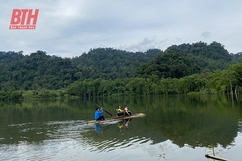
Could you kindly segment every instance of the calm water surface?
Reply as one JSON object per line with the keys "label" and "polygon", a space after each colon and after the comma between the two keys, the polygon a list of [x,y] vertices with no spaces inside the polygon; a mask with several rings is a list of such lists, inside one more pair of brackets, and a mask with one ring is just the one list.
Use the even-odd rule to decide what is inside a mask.
{"label": "calm water surface", "polygon": [[[210,161],[204,156],[207,154],[214,155],[230,160],[237,161],[241,161],[242,143],[242,110],[241,103],[237,101],[233,101],[225,96],[161,96],[159,97],[122,97],[112,98],[86,99],[63,101],[65,100],[53,101],[47,100],[0,103],[0,160],[58,160],[79,161],[114,160],[139,161],[144,160],[155,161],[159,160],[178,161]],[[123,106],[127,103],[132,113],[145,113],[146,117],[133,119],[129,122],[125,121],[116,122],[99,125],[87,125],[86,122],[93,119],[93,114],[96,107],[96,104],[100,105],[115,116],[115,109],[118,104]],[[106,112],[104,117],[110,117]]]}

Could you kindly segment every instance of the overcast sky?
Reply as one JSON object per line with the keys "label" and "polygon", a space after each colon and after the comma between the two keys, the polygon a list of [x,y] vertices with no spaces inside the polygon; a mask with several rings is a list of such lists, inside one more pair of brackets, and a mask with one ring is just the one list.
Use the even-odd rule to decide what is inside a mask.
{"label": "overcast sky", "polygon": [[[85,52],[87,53],[91,48],[108,47],[130,51],[145,51],[148,49],[157,48],[163,50],[172,45],[178,45],[184,43],[195,43],[201,41],[205,42],[209,44],[214,41],[218,42],[225,46],[229,53],[234,53],[242,52],[242,0],[73,0],[69,1],[65,0],[13,0],[9,1],[5,0],[1,0],[0,11],[0,43],[0,51],[23,51],[25,55],[39,50],[46,51],[48,55],[55,55],[63,57],[70,57],[79,56]],[[35,30],[10,30],[9,27],[13,9],[39,9],[37,25]]]}

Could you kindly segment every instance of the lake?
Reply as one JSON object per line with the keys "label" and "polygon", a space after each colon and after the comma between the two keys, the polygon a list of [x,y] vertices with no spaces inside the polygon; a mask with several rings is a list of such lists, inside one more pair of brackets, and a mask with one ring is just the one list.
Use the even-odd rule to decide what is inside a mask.
{"label": "lake", "polygon": [[[233,100],[226,96],[205,95],[199,96],[185,96],[147,96],[127,97],[97,98],[73,100],[35,100],[19,102],[0,102],[0,160],[22,161],[23,160],[33,161],[37,160],[76,161],[80,160],[85,161],[107,160],[112,161],[147,161],[207,161],[212,160],[205,157],[206,154],[213,155],[230,160],[237,161],[241,160],[242,144],[242,109],[241,102]],[[115,108],[119,105],[123,107],[127,104],[133,113],[145,113],[147,116],[140,118],[135,118],[129,121],[124,121],[90,125],[85,123],[93,118],[96,104],[103,107],[114,116],[116,116]],[[103,115],[107,118],[112,117],[106,113]]]}

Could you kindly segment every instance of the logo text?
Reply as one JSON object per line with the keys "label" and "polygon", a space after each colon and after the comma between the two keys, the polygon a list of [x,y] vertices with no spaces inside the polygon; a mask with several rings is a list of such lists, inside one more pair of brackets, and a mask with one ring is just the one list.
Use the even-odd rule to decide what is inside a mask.
{"label": "logo text", "polygon": [[20,29],[32,29],[32,30],[36,28],[37,21],[38,17],[39,9],[34,9],[36,10],[30,9],[13,9],[12,15],[10,23],[9,29],[15,29],[13,30]]}

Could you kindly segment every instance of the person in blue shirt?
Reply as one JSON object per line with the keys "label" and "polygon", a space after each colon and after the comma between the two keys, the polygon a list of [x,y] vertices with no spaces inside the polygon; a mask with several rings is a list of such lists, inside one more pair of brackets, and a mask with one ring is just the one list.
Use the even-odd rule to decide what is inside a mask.
{"label": "person in blue shirt", "polygon": [[104,116],[102,115],[104,111],[102,108],[96,108],[95,115],[94,113],[94,118],[96,121],[105,120]]}

